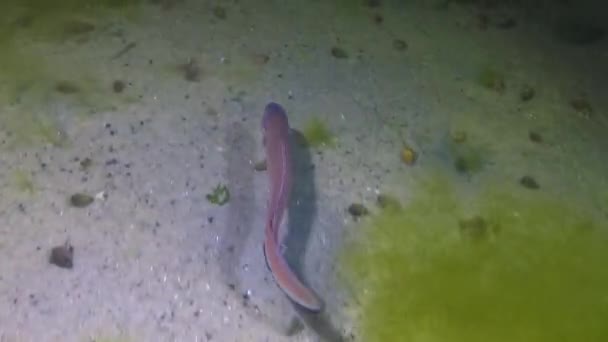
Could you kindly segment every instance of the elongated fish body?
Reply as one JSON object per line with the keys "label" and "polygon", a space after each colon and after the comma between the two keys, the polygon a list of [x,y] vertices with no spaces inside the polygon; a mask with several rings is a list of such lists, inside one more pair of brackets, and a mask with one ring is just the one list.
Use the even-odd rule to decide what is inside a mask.
{"label": "elongated fish body", "polygon": [[292,182],[292,165],[289,141],[290,131],[287,115],[282,107],[278,104],[270,102],[266,107],[262,123],[264,134],[264,144],[266,152],[267,171],[270,179],[270,198],[268,206],[264,245],[264,252],[267,264],[277,284],[292,301],[304,308],[314,312],[322,311],[323,302],[313,291],[302,283],[288,265],[280,250],[279,231],[285,210],[288,205]]}

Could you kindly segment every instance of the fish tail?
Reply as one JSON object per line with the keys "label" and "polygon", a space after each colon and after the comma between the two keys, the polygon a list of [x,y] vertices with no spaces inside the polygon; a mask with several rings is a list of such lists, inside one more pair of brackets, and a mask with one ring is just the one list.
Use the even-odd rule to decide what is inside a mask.
{"label": "fish tail", "polygon": [[303,284],[291,269],[284,258],[279,252],[277,241],[268,235],[264,244],[264,253],[267,265],[273,275],[276,283],[287,296],[292,301],[298,305],[312,312],[320,312],[324,306],[322,301],[310,288]]}

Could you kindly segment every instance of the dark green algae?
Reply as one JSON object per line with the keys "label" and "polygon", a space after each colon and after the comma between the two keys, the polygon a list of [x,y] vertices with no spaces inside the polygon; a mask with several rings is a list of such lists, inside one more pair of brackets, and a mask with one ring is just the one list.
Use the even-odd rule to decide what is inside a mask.
{"label": "dark green algae", "polygon": [[[383,341],[467,342],[482,341],[608,341],[608,267],[608,228],[605,222],[568,201],[561,201],[542,192],[531,193],[516,189],[491,187],[472,197],[459,196],[445,179],[428,178],[415,194],[415,198],[409,205],[380,212],[362,227],[362,233],[347,243],[340,256],[343,269],[342,278],[360,306],[357,310],[359,340],[368,342]],[[472,222],[477,233],[473,237],[467,231]]]}

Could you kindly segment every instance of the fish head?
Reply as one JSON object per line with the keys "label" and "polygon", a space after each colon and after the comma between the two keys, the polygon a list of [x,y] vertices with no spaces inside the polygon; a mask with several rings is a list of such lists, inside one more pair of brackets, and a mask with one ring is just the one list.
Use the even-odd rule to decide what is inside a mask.
{"label": "fish head", "polygon": [[270,126],[279,125],[288,125],[286,112],[282,106],[274,102],[270,102],[270,103],[266,105],[262,122],[262,127],[265,132],[272,127]]}

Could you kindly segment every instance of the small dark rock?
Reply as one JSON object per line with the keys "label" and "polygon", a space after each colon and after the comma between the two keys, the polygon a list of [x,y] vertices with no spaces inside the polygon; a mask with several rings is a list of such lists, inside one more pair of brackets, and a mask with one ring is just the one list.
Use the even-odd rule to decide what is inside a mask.
{"label": "small dark rock", "polygon": [[267,164],[266,160],[261,160],[263,161],[259,161],[254,164],[254,170],[257,171],[263,171],[267,170]]}
{"label": "small dark rock", "polygon": [[112,88],[115,93],[120,93],[124,90],[126,86],[124,81],[119,80],[115,80],[112,85]]}
{"label": "small dark rock", "polygon": [[81,193],[77,193],[70,196],[70,203],[73,207],[80,208],[84,208],[88,206],[92,203],[93,203],[94,199],[92,196],[85,194]]}
{"label": "small dark rock", "polygon": [[524,86],[520,93],[520,100],[524,102],[526,102],[532,99],[535,95],[535,90],[531,86],[525,85],[527,86]]}
{"label": "small dark rock", "polygon": [[394,40],[393,41],[393,48],[398,51],[402,51],[406,50],[408,46],[406,42],[400,39],[396,39]]}
{"label": "small dark rock", "polygon": [[542,135],[539,133],[534,131],[530,131],[529,133],[529,137],[530,141],[534,142],[535,143],[542,143],[543,141]]}
{"label": "small dark rock", "polygon": [[368,209],[362,204],[358,203],[353,203],[347,209],[350,215],[351,214],[355,218],[363,216],[370,214],[369,213]]}
{"label": "small dark rock", "polygon": [[340,59],[344,59],[348,58],[348,55],[346,51],[341,48],[337,47],[332,47],[331,51],[331,55],[336,58]]}
{"label": "small dark rock", "polygon": [[53,247],[50,254],[48,262],[61,268],[72,269],[73,267],[74,248],[67,240],[64,245]]}
{"label": "small dark rock", "polygon": [[540,186],[534,178],[530,176],[523,176],[520,180],[520,184],[526,188],[531,189],[538,189],[541,187]]}
{"label": "small dark rock", "polygon": [[80,161],[80,168],[82,171],[86,171],[91,167],[93,162],[92,161],[91,159],[87,157]]}

